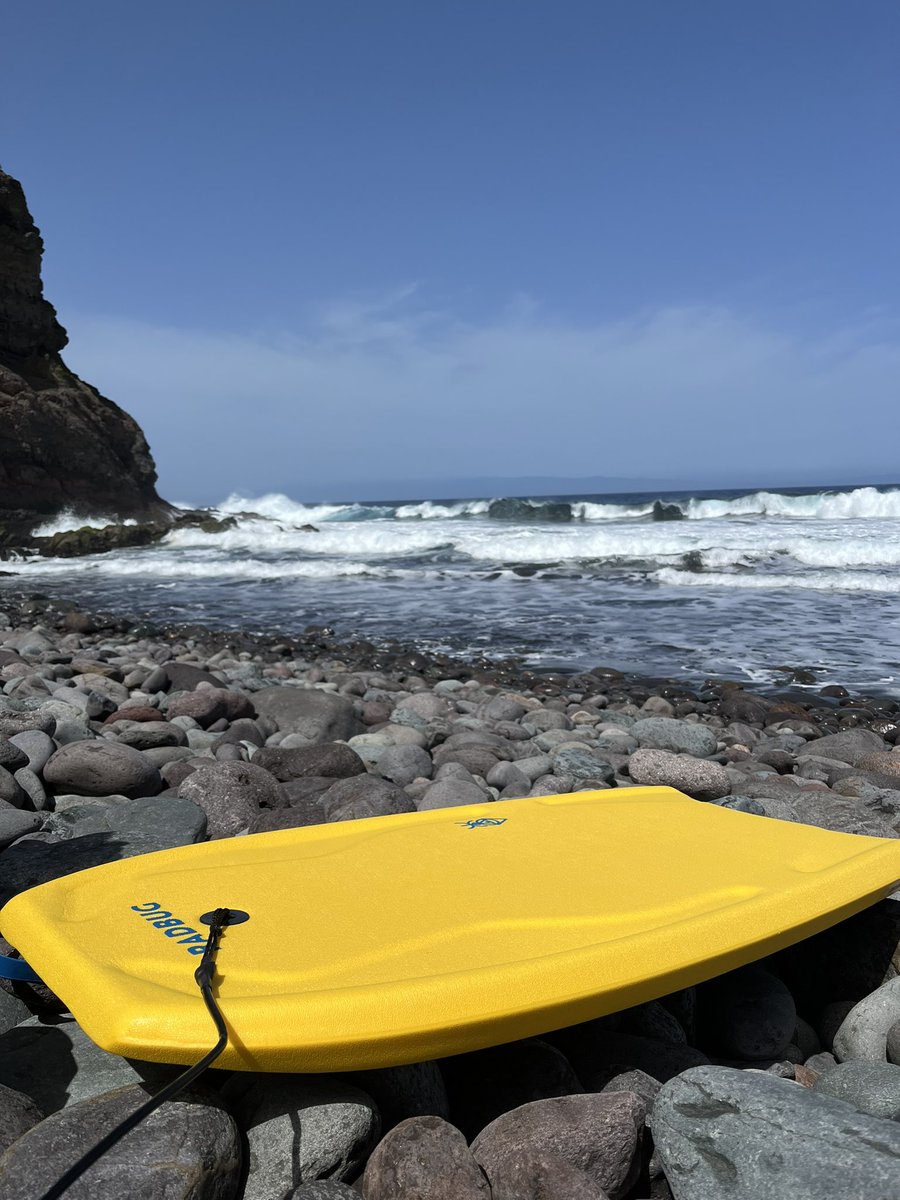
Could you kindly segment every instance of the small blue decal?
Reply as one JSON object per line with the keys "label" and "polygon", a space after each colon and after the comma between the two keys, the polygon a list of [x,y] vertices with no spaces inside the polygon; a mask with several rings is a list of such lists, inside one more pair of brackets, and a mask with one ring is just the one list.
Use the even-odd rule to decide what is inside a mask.
{"label": "small blue decal", "polygon": [[500,819],[496,818],[481,817],[462,822],[456,822],[460,825],[470,829],[480,828],[494,826],[499,826],[506,823],[507,818]]}

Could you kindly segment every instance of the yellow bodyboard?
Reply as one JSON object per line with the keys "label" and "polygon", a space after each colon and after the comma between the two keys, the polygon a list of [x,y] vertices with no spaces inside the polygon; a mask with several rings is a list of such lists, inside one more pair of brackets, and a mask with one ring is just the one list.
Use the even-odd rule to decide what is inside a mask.
{"label": "yellow bodyboard", "polygon": [[250,920],[225,929],[218,955],[216,994],[229,1028],[229,1043],[217,1065],[243,1070],[334,1071],[400,1064],[463,1052],[540,1033],[637,1004],[747,963],[832,925],[894,890],[900,877],[900,841],[835,833],[702,804],[668,788],[632,788],[493,803],[324,825],[210,842],[113,862],[38,886],[15,897],[0,912],[1,931],[68,1007],[89,1036],[106,1050],[141,1059],[188,1064],[199,1060],[216,1038],[193,976],[207,931],[199,916],[218,907],[245,910]]}

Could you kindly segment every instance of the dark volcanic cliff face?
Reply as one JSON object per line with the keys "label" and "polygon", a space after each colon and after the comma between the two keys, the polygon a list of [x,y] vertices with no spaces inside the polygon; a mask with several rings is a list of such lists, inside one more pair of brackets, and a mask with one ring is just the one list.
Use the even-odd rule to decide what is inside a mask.
{"label": "dark volcanic cliff face", "polygon": [[43,243],[29,212],[20,184],[0,170],[0,532],[16,535],[27,533],[33,526],[64,507],[86,517],[158,519],[171,511],[155,492],[156,470],[143,432],[128,414],[68,370],[58,353],[69,340],[51,304],[44,299],[40,274]]}

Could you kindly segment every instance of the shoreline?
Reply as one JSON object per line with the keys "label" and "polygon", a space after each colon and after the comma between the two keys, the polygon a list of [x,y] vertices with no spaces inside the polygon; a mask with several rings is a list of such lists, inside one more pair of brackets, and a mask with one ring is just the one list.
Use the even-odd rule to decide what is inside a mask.
{"label": "shoreline", "polygon": [[798,705],[818,714],[850,715],[875,720],[900,714],[900,686],[892,692],[877,683],[870,689],[851,689],[839,684],[819,684],[814,675],[829,673],[828,667],[787,666],[766,668],[772,671],[783,670],[783,679],[775,683],[711,676],[701,682],[677,675],[663,675],[599,665],[586,670],[577,667],[528,665],[525,654],[494,657],[470,652],[443,652],[385,637],[374,639],[338,635],[329,625],[308,625],[298,633],[213,626],[198,622],[159,622],[145,615],[83,607],[78,603],[34,590],[28,592],[0,589],[0,614],[5,612],[15,624],[51,622],[58,632],[83,634],[89,638],[108,636],[154,637],[170,643],[187,642],[209,647],[212,653],[231,648],[281,658],[294,653],[313,659],[341,658],[349,670],[419,671],[428,679],[452,678],[531,690],[549,697],[598,679],[614,683],[625,696],[658,694],[666,698],[678,697],[710,704],[735,691],[784,705],[788,717]]}

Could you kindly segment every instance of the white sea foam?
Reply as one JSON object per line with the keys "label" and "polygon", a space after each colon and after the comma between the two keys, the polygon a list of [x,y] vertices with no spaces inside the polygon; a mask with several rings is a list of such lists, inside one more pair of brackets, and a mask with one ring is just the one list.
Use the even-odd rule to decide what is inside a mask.
{"label": "white sea foam", "polygon": [[807,520],[884,519],[900,519],[900,489],[881,491],[873,487],[866,487],[843,493],[822,492],[809,495],[795,496],[764,491],[733,499],[690,499],[684,507],[685,515],[694,520],[729,517],[763,516],[774,517],[790,517]]}
{"label": "white sea foam", "polygon": [[[880,489],[873,487],[863,487],[847,492],[819,492],[800,496],[768,491],[759,491],[734,498],[680,499],[663,501],[680,508],[686,519],[707,521],[727,518],[770,517],[790,517],[805,520],[900,519],[900,488]],[[368,519],[435,520],[487,517],[492,500],[487,499],[463,500],[447,503],[438,503],[430,500],[394,505],[382,502],[330,504],[302,503],[278,492],[250,498],[234,492],[217,508],[223,514],[256,513],[286,524]],[[595,502],[573,498],[563,501],[570,504],[574,520],[583,522],[647,519],[653,512],[653,503],[623,504]],[[526,501],[537,508],[546,502],[546,498],[536,497]]]}
{"label": "white sea foam", "polygon": [[487,513],[490,501],[486,500],[469,500],[451,504],[440,504],[430,501],[412,504],[404,504],[397,507],[395,514],[398,519],[419,519],[423,520],[448,519],[463,517],[483,516]]}
{"label": "white sea foam", "polygon": [[706,571],[695,573],[664,567],[654,572],[653,577],[659,583],[680,587],[709,588],[731,588],[763,591],[803,589],[832,592],[840,591],[886,593],[896,594],[898,590],[897,578],[884,574],[846,571],[828,572],[784,573],[732,574]]}
{"label": "white sea foam", "polygon": [[102,528],[110,524],[136,525],[136,520],[130,519],[121,522],[117,521],[116,516],[106,515],[79,516],[75,514],[72,510],[67,508],[58,513],[33,530],[33,536],[48,537],[61,532],[66,532],[86,527],[95,528]]}
{"label": "white sea foam", "polygon": [[24,564],[29,574],[50,576],[71,574],[119,577],[148,577],[160,580],[159,586],[167,586],[169,581],[178,579],[217,580],[233,578],[249,580],[306,579],[327,579],[347,577],[363,577],[389,579],[424,577],[424,572],[399,568],[388,568],[362,562],[323,560],[308,560],[300,561],[217,558],[201,559],[182,556],[156,554],[115,557],[109,555],[87,559],[38,559]]}

